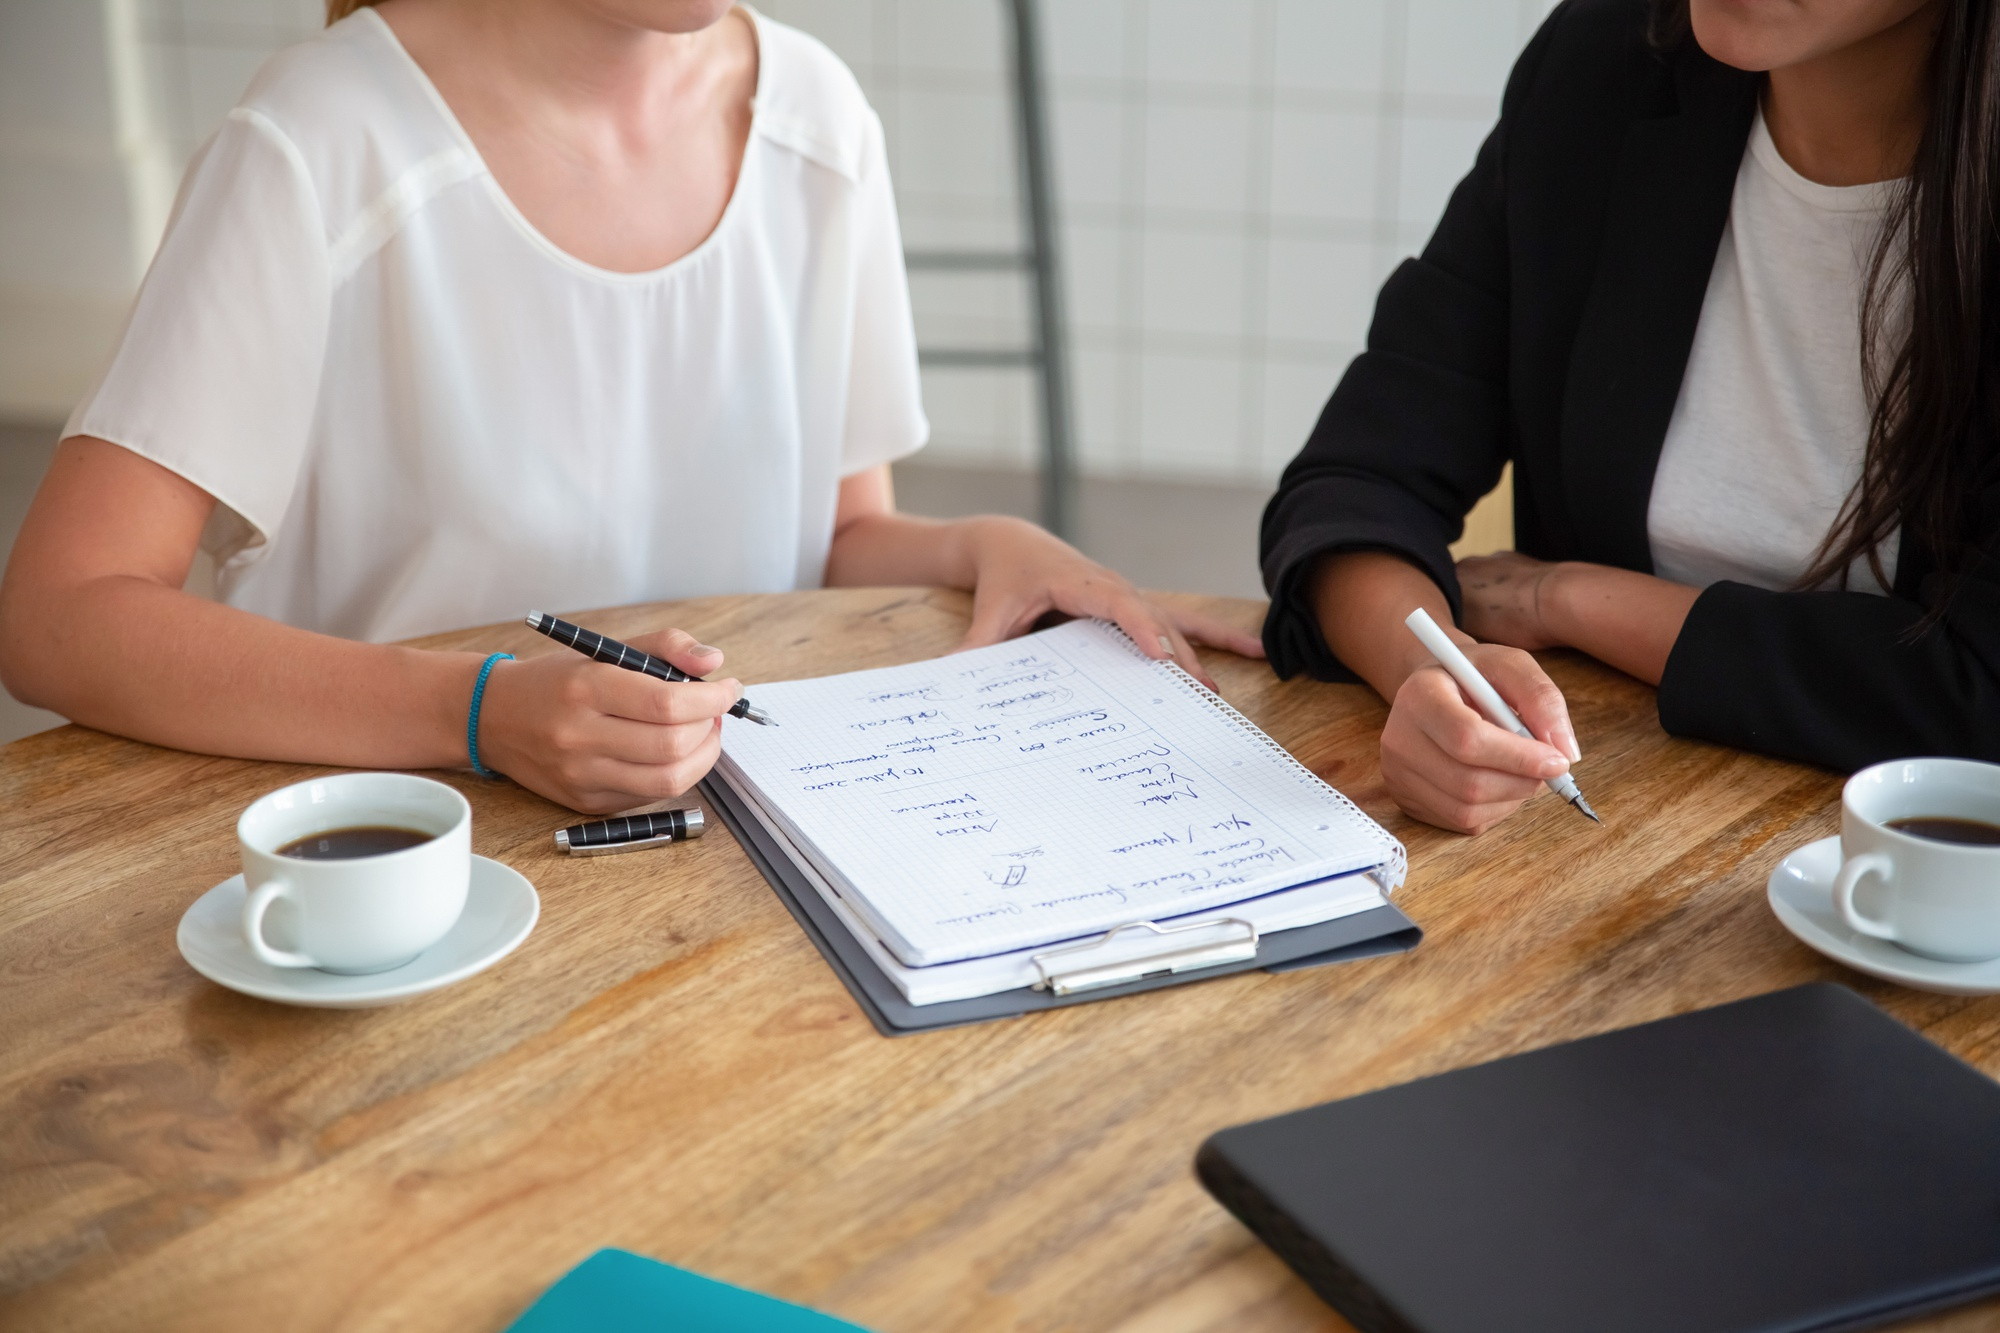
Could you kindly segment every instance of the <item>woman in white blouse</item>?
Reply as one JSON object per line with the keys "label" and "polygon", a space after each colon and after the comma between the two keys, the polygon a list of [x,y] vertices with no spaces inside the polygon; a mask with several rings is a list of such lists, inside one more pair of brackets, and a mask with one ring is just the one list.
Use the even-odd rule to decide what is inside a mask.
{"label": "woman in white blouse", "polygon": [[[193,165],[115,360],[73,417],[0,586],[0,675],[16,696],[99,728],[200,752],[381,767],[463,766],[478,655],[404,650],[383,641],[549,609],[837,584],[938,584],[975,590],[971,643],[1018,634],[1048,609],[1116,619],[1145,650],[1200,671],[1187,640],[1256,653],[1249,637],[1150,606],[1124,581],[1028,523],[993,517],[938,524],[895,513],[887,465],[925,442],[905,275],[880,126],[845,66],[811,38],[720,0],[388,0],[375,9],[333,0],[327,32],[272,59]],[[564,653],[496,665],[485,687],[477,740],[483,764],[575,809],[611,810],[687,789],[713,762],[736,681],[667,685]],[[716,672],[722,654],[670,629],[635,641],[698,676]],[[218,560],[219,605],[181,591],[198,546]]]}

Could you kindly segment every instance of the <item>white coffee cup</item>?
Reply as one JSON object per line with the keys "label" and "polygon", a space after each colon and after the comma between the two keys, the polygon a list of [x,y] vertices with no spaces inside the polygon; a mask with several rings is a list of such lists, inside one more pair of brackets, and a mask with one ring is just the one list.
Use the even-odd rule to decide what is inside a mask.
{"label": "white coffee cup", "polygon": [[2000,766],[1962,759],[1927,758],[1890,761],[1855,773],[1844,787],[1841,843],[1844,861],[1834,884],[1834,903],[1843,920],[1859,933],[1895,943],[1911,953],[1947,962],[1978,962],[2000,957],[2000,846],[1941,841],[1886,827],[1892,821],[1920,817],[1962,819],[2000,825]]}
{"label": "white coffee cup", "polygon": [[[462,795],[443,783],[402,773],[353,773],[313,779],[266,794],[244,810],[237,827],[247,894],[241,924],[249,948],[263,963],[280,968],[314,968],[339,974],[369,974],[402,966],[442,939],[464,910],[470,876],[470,807]],[[279,854],[279,849],[314,834],[366,826],[394,826],[432,835],[428,841],[387,853],[343,859],[307,859]]]}

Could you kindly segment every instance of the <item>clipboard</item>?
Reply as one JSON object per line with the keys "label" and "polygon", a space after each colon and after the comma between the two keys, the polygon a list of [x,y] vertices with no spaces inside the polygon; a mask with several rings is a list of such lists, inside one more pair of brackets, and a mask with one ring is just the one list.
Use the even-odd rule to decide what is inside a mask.
{"label": "clipboard", "polygon": [[[1275,973],[1410,950],[1423,938],[1421,929],[1392,904],[1324,922],[1261,936],[1243,922],[1249,936],[1190,948],[1172,936],[1178,932],[1138,922],[1120,931],[1143,927],[1162,935],[1162,947],[1134,979],[1108,979],[1081,953],[1106,939],[1050,949],[1036,960],[1047,985],[921,1006],[911,1004],[865,950],[726,783],[710,777],[698,784],[702,799],[727,828],[878,1031],[890,1037],[1020,1016],[1026,1013],[1113,998],[1259,968]],[[1229,922],[1226,909],[1212,920]]]}

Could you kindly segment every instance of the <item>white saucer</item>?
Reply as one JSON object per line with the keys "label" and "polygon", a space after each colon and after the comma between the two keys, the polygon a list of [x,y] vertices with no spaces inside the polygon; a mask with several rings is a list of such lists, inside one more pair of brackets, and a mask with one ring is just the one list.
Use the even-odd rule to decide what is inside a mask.
{"label": "white saucer", "polygon": [[392,970],[363,976],[337,975],[309,968],[291,969],[270,967],[251,954],[242,934],[241,917],[246,892],[241,874],[204,893],[182,916],[176,937],[181,954],[198,973],[231,990],[278,1003],[321,1008],[367,1008],[395,1003],[447,986],[485,970],[514,950],[530,933],[539,917],[539,897],[530,882],[510,867],[475,854],[465,910],[443,939],[412,961]]}
{"label": "white saucer", "polygon": [[1835,835],[1801,847],[1783,859],[1768,880],[1768,900],[1779,921],[1803,943],[1832,959],[1865,974],[1920,990],[1951,995],[1970,996],[2000,993],[2000,959],[1977,963],[1953,963],[1922,958],[1891,943],[1855,933],[1838,915],[1832,902],[1832,883],[1842,863],[1840,839]]}

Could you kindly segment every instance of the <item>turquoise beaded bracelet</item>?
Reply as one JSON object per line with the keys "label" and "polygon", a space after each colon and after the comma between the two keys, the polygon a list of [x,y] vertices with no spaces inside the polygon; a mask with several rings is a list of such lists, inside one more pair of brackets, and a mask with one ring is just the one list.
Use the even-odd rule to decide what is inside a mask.
{"label": "turquoise beaded bracelet", "polygon": [[477,775],[491,780],[503,776],[482,765],[479,757],[477,734],[483,696],[490,673],[497,662],[504,660],[516,660],[513,654],[497,651],[486,658],[478,674],[472,696],[467,725],[467,745],[471,766]]}

